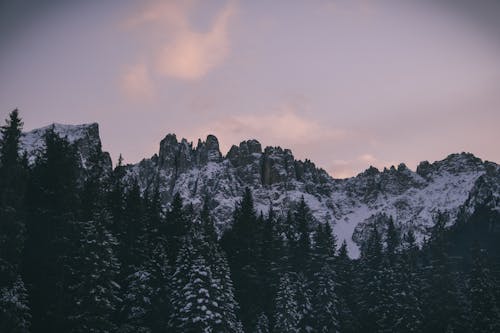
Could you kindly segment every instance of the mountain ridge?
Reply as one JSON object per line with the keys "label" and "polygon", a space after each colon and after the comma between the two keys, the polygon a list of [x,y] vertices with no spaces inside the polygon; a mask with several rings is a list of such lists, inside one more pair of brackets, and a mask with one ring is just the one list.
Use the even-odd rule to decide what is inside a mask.
{"label": "mountain ridge", "polygon": [[[269,146],[264,148],[257,140],[242,141],[238,146],[233,145],[225,156],[220,152],[218,139],[210,134],[205,141],[199,139],[196,145],[184,139],[178,140],[175,134],[168,134],[161,140],[158,153],[137,163],[125,165],[127,184],[137,181],[143,192],[151,191],[154,187],[159,187],[162,203],[167,206],[176,192],[180,193],[188,203],[199,207],[207,197],[219,232],[229,227],[235,205],[240,200],[244,189],[248,187],[253,191],[256,209],[265,213],[271,207],[277,211],[284,212],[304,197],[317,221],[331,223],[335,234],[340,244],[345,239],[351,256],[356,257],[360,254],[358,245],[363,238],[368,225],[382,215],[392,216],[403,230],[413,229],[420,243],[427,236],[434,217],[440,211],[449,214],[451,225],[458,217],[472,214],[477,205],[489,205],[494,209],[500,209],[500,167],[496,163],[482,160],[469,153],[450,154],[442,160],[432,162],[422,161],[413,172],[404,163],[381,170],[371,167],[351,178],[336,179],[309,160],[296,160],[291,150]],[[85,170],[90,162],[89,154],[96,154],[110,173],[112,164],[108,153],[103,152],[97,123],[77,125],[54,124],[24,133],[21,142],[22,150],[27,152],[32,163],[43,146],[43,133],[51,128],[60,136],[75,144],[80,157],[80,167]]]}

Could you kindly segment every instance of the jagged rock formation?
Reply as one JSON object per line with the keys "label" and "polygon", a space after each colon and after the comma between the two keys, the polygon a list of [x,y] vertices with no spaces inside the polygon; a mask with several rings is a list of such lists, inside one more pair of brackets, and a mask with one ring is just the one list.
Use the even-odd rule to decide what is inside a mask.
{"label": "jagged rock formation", "polygon": [[48,130],[52,130],[62,138],[66,138],[71,143],[75,145],[78,158],[78,168],[81,178],[84,178],[90,171],[93,166],[97,166],[105,172],[111,172],[112,166],[112,162],[109,153],[102,151],[102,146],[99,131],[99,127],[97,123],[78,125],[65,125],[56,123],[48,126],[36,129],[22,134],[20,142],[21,150],[21,155],[27,154],[29,164],[33,164],[36,159],[44,149],[44,137]]}
{"label": "jagged rock formation", "polygon": [[[494,163],[482,161],[469,153],[453,154],[441,161],[420,163],[415,173],[403,164],[380,171],[372,167],[350,179],[335,179],[308,160],[297,161],[290,150],[277,147],[262,147],[257,140],[242,141],[238,146],[232,146],[226,156],[221,155],[217,138],[211,134],[203,141],[199,140],[196,146],[184,139],[179,141],[174,134],[168,134],[160,143],[159,153],[134,165],[127,165],[126,182],[137,181],[144,192],[159,187],[164,205],[168,204],[175,193],[180,192],[185,199],[196,207],[201,205],[206,197],[213,213],[219,230],[224,230],[230,223],[235,203],[240,199],[245,187],[251,187],[257,209],[266,212],[271,205],[275,211],[285,211],[303,196],[311,208],[316,220],[330,222],[339,241],[347,240],[351,256],[356,257],[359,252],[357,244],[362,238],[368,224],[391,215],[403,230],[413,229],[421,241],[427,234],[437,211],[449,212],[451,224],[459,216],[471,215],[477,205],[487,205],[493,209],[500,210],[500,166]],[[82,170],[88,168],[97,155],[101,164],[110,171],[111,163],[108,153],[102,153],[97,124],[72,126],[55,124],[51,125],[57,133],[76,144],[80,157]],[[23,134],[22,149],[27,152],[32,162],[43,143],[43,134],[50,126]]]}

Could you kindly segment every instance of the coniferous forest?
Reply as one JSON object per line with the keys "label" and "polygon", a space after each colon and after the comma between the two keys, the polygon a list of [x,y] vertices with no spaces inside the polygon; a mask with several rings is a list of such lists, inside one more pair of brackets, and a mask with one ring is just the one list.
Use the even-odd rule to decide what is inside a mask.
{"label": "coniferous forest", "polygon": [[[500,272],[497,258],[488,256],[488,248],[477,238],[458,246],[471,233],[467,223],[447,228],[447,214],[437,214],[429,236],[420,247],[413,232],[403,233],[391,217],[381,215],[361,246],[361,256],[351,260],[345,243],[337,244],[330,223],[316,222],[303,198],[286,212],[269,211],[260,214],[254,206],[251,191],[247,189],[234,209],[231,227],[219,234],[207,205],[197,210],[177,193],[167,207],[162,206],[157,188],[144,193],[137,184],[124,184],[124,167],[120,160],[110,175],[97,162],[83,177],[77,166],[75,149],[69,142],[49,130],[45,136],[44,149],[34,163],[28,163],[28,157],[19,152],[23,122],[14,110],[1,128],[0,155],[0,332],[295,332],[500,332]],[[478,213],[476,220],[489,218]]]}

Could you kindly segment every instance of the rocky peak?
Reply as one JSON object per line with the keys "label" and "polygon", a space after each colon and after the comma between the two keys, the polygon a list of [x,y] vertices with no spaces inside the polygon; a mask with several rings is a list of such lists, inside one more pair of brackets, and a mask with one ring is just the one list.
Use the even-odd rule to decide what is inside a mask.
{"label": "rocky peak", "polygon": [[195,153],[196,155],[196,160],[198,165],[203,165],[209,162],[220,162],[222,159],[222,155],[219,149],[219,143],[217,138],[213,135],[208,135],[205,142],[204,142],[199,139],[198,142]]}
{"label": "rocky peak", "polygon": [[256,140],[248,140],[240,143],[239,146],[233,145],[227,154],[227,157],[234,167],[242,167],[253,163],[260,158],[262,152],[262,148],[260,143]]}
{"label": "rocky peak", "polygon": [[[105,172],[110,172],[112,168],[112,164],[110,156],[107,152],[103,152],[99,131],[99,127],[97,123],[84,124],[78,125],[69,125],[54,123],[53,124],[27,132],[23,133],[20,140],[20,145],[21,153],[27,153],[29,164],[33,164],[44,149],[45,142],[44,137],[49,130],[53,130],[58,136],[65,139],[76,147],[77,153],[79,157],[79,166],[81,171],[90,169],[96,161],[98,162]],[[84,172],[81,177],[85,177]]]}
{"label": "rocky peak", "polygon": [[422,162],[418,165],[417,170],[417,174],[425,178],[429,178],[434,174],[443,172],[447,172],[451,174],[457,174],[467,172],[476,172],[481,171],[485,168],[482,160],[476,157],[470,153],[466,153],[462,152],[462,153],[451,154],[441,161],[437,161],[431,164],[427,161]]}
{"label": "rocky peak", "polygon": [[175,134],[167,134],[164,139],[160,141],[159,155],[158,153],[159,163],[160,167],[166,168],[170,168],[175,167],[175,163],[178,152],[178,147],[179,143],[178,142]]}
{"label": "rocky peak", "polygon": [[294,158],[290,149],[283,149],[280,147],[266,147],[262,157],[262,171],[261,176],[263,185],[271,185],[275,183],[284,182],[296,178]]}
{"label": "rocky peak", "polygon": [[175,134],[167,134],[164,139],[160,143],[160,147],[158,159],[159,161],[159,166],[164,169],[169,169],[173,170],[175,174],[183,172],[190,168],[193,164],[194,156],[192,144],[185,139],[182,139],[179,143]]}
{"label": "rocky peak", "polygon": [[483,165],[482,160],[469,153],[462,152],[458,154],[451,154],[441,161],[434,163],[437,166],[438,170],[445,170],[449,172],[454,174],[458,173],[476,171],[483,169]]}

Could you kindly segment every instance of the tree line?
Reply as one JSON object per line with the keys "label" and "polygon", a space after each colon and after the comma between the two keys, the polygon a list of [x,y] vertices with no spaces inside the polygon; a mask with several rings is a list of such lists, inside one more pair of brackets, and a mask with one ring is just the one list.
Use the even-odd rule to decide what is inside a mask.
{"label": "tree line", "polygon": [[23,124],[16,109],[1,128],[0,155],[0,332],[350,332],[500,332],[498,273],[478,242],[471,250],[468,265],[450,255],[446,214],[438,214],[429,238],[420,249],[412,231],[403,234],[392,218],[382,215],[370,226],[362,245],[360,259],[350,259],[345,241],[338,246],[330,224],[316,221],[303,198],[286,212],[256,212],[251,191],[247,188],[235,208],[230,227],[219,236],[207,201],[197,210],[177,193],[167,209],[161,205],[158,187],[143,193],[137,183],[124,184],[125,168],[120,161],[111,174],[96,161],[83,180],[79,176],[76,148],[52,131],[47,131],[43,150],[33,164],[29,164],[27,156],[20,154],[20,141]]}

